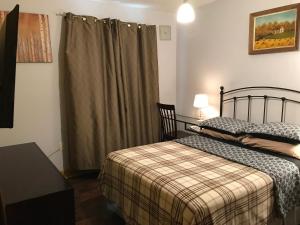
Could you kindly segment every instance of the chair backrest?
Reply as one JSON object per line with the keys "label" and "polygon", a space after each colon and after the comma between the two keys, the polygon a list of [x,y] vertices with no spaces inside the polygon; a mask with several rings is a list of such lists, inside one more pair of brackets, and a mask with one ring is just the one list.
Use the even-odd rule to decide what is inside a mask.
{"label": "chair backrest", "polygon": [[176,119],[175,106],[166,104],[157,103],[159,109],[161,121],[161,140],[165,141],[168,140],[172,140],[177,138],[177,130]]}

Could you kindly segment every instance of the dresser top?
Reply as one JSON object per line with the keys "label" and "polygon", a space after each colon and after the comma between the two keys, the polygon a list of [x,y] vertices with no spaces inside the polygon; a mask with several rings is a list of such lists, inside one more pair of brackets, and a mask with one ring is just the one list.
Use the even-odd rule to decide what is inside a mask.
{"label": "dresser top", "polygon": [[55,193],[72,189],[71,187],[57,169],[41,150],[35,143],[24,144],[4,147],[0,147],[0,192],[2,197],[3,203],[7,205],[16,203],[31,199],[37,198],[54,193]]}

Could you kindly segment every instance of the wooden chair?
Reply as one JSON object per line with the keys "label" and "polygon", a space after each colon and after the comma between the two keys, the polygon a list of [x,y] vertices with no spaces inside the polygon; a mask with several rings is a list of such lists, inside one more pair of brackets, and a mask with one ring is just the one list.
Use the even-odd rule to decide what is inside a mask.
{"label": "wooden chair", "polygon": [[190,133],[178,130],[177,131],[176,115],[175,110],[175,106],[166,104],[157,103],[159,109],[161,121],[161,141],[168,141],[180,138],[186,137],[191,135]]}

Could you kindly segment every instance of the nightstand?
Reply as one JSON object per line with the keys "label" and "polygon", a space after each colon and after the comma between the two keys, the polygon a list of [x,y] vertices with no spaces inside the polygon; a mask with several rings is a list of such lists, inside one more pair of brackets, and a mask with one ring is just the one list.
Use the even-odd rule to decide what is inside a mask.
{"label": "nightstand", "polygon": [[[184,125],[184,130],[189,131],[187,132],[198,133],[202,130],[201,129],[198,124],[199,124],[199,120],[196,118],[185,116],[177,114],[176,115],[176,121]],[[193,135],[192,133],[191,135]]]}

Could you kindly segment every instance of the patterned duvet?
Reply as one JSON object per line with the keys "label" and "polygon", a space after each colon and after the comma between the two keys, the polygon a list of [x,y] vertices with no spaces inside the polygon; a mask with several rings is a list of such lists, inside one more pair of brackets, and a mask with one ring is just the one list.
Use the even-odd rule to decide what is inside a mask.
{"label": "patterned duvet", "polygon": [[100,177],[100,187],[103,195],[117,204],[127,224],[134,225],[214,225],[225,224],[244,225],[267,224],[273,210],[273,182],[270,176],[251,167],[245,166],[199,150],[171,141],[117,151],[109,154]]}

